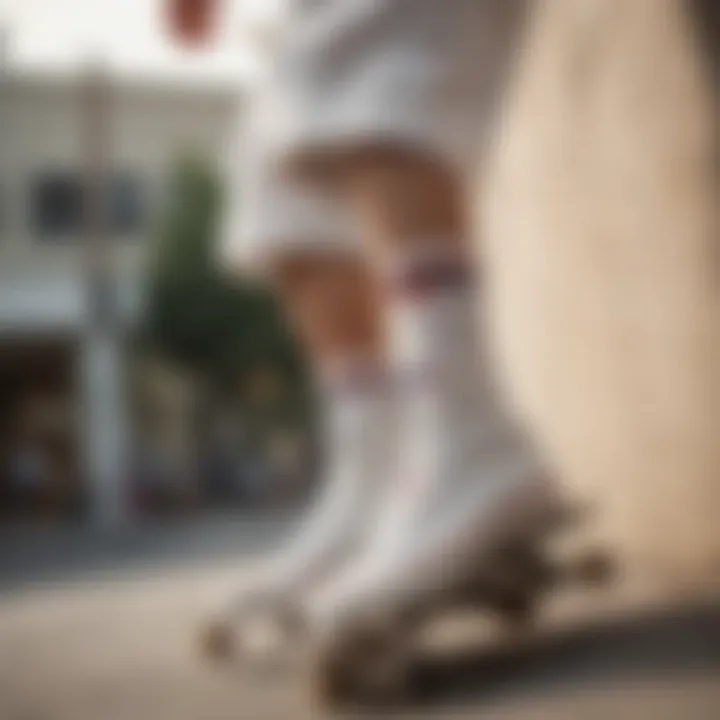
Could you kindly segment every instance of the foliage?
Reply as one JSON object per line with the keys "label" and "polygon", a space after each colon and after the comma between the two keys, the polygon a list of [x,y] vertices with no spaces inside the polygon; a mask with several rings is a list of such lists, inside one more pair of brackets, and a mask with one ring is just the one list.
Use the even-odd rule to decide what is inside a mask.
{"label": "foliage", "polygon": [[304,364],[275,299],[268,289],[256,283],[241,280],[222,270],[216,259],[215,244],[221,215],[222,195],[219,181],[211,168],[197,158],[185,157],[177,163],[170,180],[169,201],[161,220],[157,239],[149,260],[147,279],[147,302],[143,335],[156,353],[184,366],[218,390],[239,389],[258,371],[274,373],[293,389],[303,390],[305,385]]}

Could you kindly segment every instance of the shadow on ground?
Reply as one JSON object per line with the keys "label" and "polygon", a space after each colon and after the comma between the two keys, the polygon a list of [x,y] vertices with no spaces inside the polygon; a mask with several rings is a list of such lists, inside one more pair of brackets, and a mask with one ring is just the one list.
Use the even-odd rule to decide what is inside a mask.
{"label": "shadow on ground", "polygon": [[0,594],[37,585],[72,582],[146,569],[191,566],[208,562],[242,560],[281,542],[301,512],[262,515],[256,514],[250,516],[239,513],[171,521],[129,525],[113,529],[104,529],[85,526],[69,527],[15,527],[0,529]]}
{"label": "shadow on ground", "polygon": [[706,675],[716,676],[720,669],[720,605],[707,603],[672,611],[656,612],[651,616],[627,618],[563,632],[540,640],[530,648],[514,651],[494,648],[490,650],[474,649],[449,658],[423,660],[417,665],[414,681],[419,707],[433,707],[441,705],[476,705],[479,700],[492,703],[511,697],[553,695],[582,687],[597,687],[616,684],[672,681]]}

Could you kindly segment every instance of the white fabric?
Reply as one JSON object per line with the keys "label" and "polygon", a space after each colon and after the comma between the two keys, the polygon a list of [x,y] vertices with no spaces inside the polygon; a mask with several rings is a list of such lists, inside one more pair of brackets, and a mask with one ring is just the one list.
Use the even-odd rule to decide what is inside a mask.
{"label": "white fabric", "polygon": [[306,608],[311,619],[320,629],[353,607],[372,608],[383,602],[393,603],[447,584],[482,562],[483,554],[501,543],[536,531],[537,525],[560,506],[542,471],[540,464],[494,396],[492,375],[487,354],[477,341],[473,294],[468,287],[436,291],[425,297],[396,300],[391,336],[395,340],[394,372],[408,380],[400,395],[400,419],[401,425],[399,475],[395,487],[389,493],[374,533],[358,562],[309,597]]}
{"label": "white fabric", "polygon": [[[495,395],[491,367],[486,353],[481,353],[476,342],[476,320],[474,314],[473,294],[469,287],[438,291],[425,298],[400,298],[394,301],[391,316],[391,336],[395,372],[407,379],[402,397],[405,440],[401,449],[398,503],[402,512],[415,516],[421,506],[432,522],[442,513],[438,511],[446,502],[452,505],[467,492],[474,494],[476,487],[514,476],[524,479],[528,475],[540,473],[535,460]],[[387,524],[397,531],[402,523],[394,521]]]}
{"label": "white fabric", "polygon": [[292,252],[318,253],[333,252],[356,252],[358,245],[352,224],[339,205],[330,198],[292,183],[280,173],[277,160],[276,135],[273,119],[274,114],[268,98],[257,91],[250,96],[248,116],[238,123],[235,146],[228,155],[227,175],[229,179],[220,250],[224,262],[233,267],[256,267],[283,253]]}
{"label": "white fabric", "polygon": [[315,506],[306,519],[285,555],[280,556],[272,569],[275,584],[291,591],[317,574],[332,568],[334,558],[340,562],[348,557],[364,539],[381,495],[387,484],[387,473],[392,447],[392,405],[386,389],[383,393],[359,393],[333,399],[330,404],[327,420],[326,436],[328,456],[326,483],[321,489]]}
{"label": "white fabric", "polygon": [[514,54],[514,45],[524,17],[522,0],[295,0],[281,41],[273,91],[284,124],[282,130],[283,146],[287,154],[325,152],[374,141],[389,142],[435,154],[459,170],[472,170],[486,123]]}
{"label": "white fabric", "polygon": [[319,486],[316,501],[283,550],[263,566],[233,600],[230,607],[241,612],[258,601],[271,614],[276,602],[283,604],[296,600],[299,593],[331,574],[351,556],[365,538],[381,494],[386,486],[395,425],[393,413],[394,398],[386,382],[376,381],[373,386],[362,389],[341,389],[328,392],[325,402],[325,453],[324,482]]}
{"label": "white fabric", "polygon": [[221,249],[224,260],[233,266],[254,265],[286,250],[356,252],[359,243],[351,224],[334,202],[287,185],[278,175],[278,163],[300,155],[346,150],[368,143],[388,143],[434,155],[460,172],[473,172],[492,109],[496,105],[523,18],[524,0],[342,0],[291,0],[286,23],[269,48],[261,81],[249,97],[250,119],[238,129],[238,145],[229,155],[230,190]]}

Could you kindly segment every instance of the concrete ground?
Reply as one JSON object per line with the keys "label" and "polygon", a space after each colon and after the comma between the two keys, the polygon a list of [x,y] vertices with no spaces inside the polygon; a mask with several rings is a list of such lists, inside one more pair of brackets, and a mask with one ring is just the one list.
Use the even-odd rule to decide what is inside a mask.
{"label": "concrete ground", "polygon": [[[248,677],[236,672],[219,672],[197,659],[193,636],[204,610],[225,592],[261,548],[280,541],[288,526],[287,520],[217,519],[169,525],[109,535],[84,531],[6,532],[0,538],[0,720],[239,720],[297,720],[321,717],[301,677]],[[403,716],[439,720],[451,717],[520,720],[591,720],[650,718],[657,720],[713,720],[720,709],[720,610],[711,603],[672,610],[662,608],[629,616],[617,602],[613,613],[593,610],[592,600],[575,599],[549,613],[556,625],[523,651],[506,645],[473,643],[471,629],[463,633],[462,650],[425,659],[420,672],[424,701],[403,709]],[[572,607],[582,609],[571,621]]]}

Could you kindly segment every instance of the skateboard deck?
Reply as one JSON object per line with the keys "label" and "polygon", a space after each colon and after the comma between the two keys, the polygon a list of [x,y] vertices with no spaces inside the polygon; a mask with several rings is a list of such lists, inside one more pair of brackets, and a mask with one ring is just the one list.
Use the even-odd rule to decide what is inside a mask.
{"label": "skateboard deck", "polygon": [[564,559],[557,558],[541,546],[520,545],[501,548],[491,559],[485,558],[483,571],[450,588],[443,588],[422,598],[416,598],[402,606],[345,620],[327,636],[317,642],[310,665],[311,681],[316,699],[326,708],[333,710],[402,700],[414,694],[414,671],[424,632],[434,621],[466,611],[490,616],[501,631],[503,643],[510,647],[527,641],[535,634],[544,601],[563,588],[574,587],[588,589],[605,587],[614,575],[613,563],[608,553],[597,549],[583,551]]}

